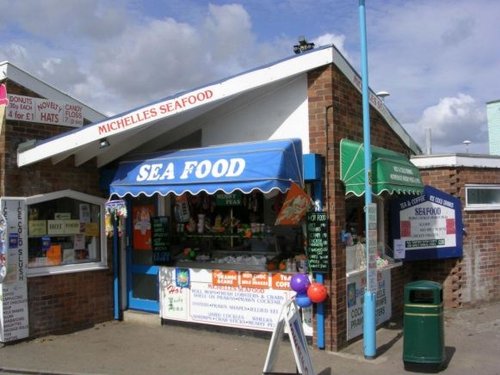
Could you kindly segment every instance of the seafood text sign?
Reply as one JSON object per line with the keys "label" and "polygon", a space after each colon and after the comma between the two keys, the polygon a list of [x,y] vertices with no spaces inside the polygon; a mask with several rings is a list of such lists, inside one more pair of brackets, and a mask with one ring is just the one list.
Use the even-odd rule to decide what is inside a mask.
{"label": "seafood text sign", "polygon": [[426,186],[422,195],[410,197],[403,200],[399,200],[392,205],[392,211],[394,222],[400,224],[392,226],[393,239],[400,255],[397,257],[407,260],[446,258],[461,257],[463,248],[463,228],[461,212],[461,204],[459,199],[432,187]]}

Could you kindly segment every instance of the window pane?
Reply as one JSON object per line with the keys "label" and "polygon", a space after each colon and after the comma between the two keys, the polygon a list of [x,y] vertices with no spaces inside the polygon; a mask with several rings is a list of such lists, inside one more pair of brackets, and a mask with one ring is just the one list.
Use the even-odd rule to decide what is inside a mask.
{"label": "window pane", "polygon": [[63,197],[28,206],[28,223],[29,267],[41,267],[90,262],[97,262],[101,261],[100,220],[101,206],[67,197]]}
{"label": "window pane", "polygon": [[500,188],[467,188],[467,202],[469,205],[474,204],[500,204]]}

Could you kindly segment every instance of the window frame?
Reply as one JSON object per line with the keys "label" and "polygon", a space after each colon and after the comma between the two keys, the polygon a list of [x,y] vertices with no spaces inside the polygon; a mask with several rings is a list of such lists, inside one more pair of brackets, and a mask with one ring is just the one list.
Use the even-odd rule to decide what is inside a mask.
{"label": "window frame", "polygon": [[488,190],[500,190],[500,184],[465,184],[465,204],[464,211],[470,211],[493,210],[500,210],[500,203],[492,203],[494,204],[488,203],[489,204],[483,203],[469,203],[469,199],[468,195],[469,189]]}
{"label": "window frame", "polygon": [[[69,198],[100,206],[100,221],[99,219],[101,257],[100,261],[49,266],[31,268],[27,265],[27,276],[32,277],[79,272],[108,269],[107,258],[107,240],[105,234],[105,224],[104,220],[106,199],[68,189],[59,191],[27,197],[25,203],[27,213],[30,206],[36,204],[58,199],[63,198]],[[28,215],[26,215],[26,229],[27,227]]]}

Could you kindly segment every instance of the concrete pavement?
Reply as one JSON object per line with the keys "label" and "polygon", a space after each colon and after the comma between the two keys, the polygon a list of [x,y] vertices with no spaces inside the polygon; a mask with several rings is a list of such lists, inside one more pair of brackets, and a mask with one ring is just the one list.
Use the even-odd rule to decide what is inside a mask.
{"label": "concrete pavement", "polygon": [[[232,374],[261,374],[269,346],[269,338],[199,329],[194,326],[160,325],[159,318],[155,317],[151,323],[128,318],[123,322],[111,321],[86,330],[59,336],[51,336],[5,345],[0,348],[0,374],[56,374],[60,375],[75,374],[118,374],[122,375],[191,374],[217,375]],[[447,356],[446,368],[439,373],[449,375],[467,374],[482,375],[500,375],[500,302],[472,308],[445,311],[445,348]],[[314,348],[310,349],[314,369],[317,375],[351,375],[360,374],[387,375],[407,373],[402,360],[403,332],[399,324],[393,323],[377,330],[377,357],[371,361],[363,359],[363,341],[358,341],[338,354]],[[280,350],[273,371],[295,373],[295,362],[290,344],[287,340],[280,342]]]}

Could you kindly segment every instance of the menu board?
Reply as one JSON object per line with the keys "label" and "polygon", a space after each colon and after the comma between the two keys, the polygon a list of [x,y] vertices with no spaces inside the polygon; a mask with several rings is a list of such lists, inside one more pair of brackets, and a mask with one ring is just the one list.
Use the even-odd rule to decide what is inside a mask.
{"label": "menu board", "polygon": [[328,233],[328,220],[326,212],[309,212],[307,215],[307,255],[310,272],[325,273],[329,272],[330,266],[330,253]]}
{"label": "menu board", "polygon": [[156,265],[168,265],[171,261],[171,257],[169,235],[168,217],[163,216],[151,217],[151,237],[152,241],[153,263]]}

